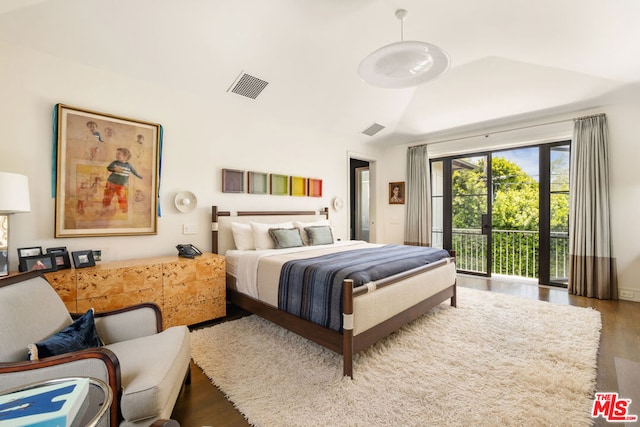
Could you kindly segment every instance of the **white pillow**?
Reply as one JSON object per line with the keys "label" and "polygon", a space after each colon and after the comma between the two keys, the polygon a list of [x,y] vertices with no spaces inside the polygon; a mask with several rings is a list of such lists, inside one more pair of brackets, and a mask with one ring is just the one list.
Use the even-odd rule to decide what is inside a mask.
{"label": "white pillow", "polygon": [[231,228],[236,248],[236,249],[241,250],[254,250],[255,248],[252,226],[250,224],[231,222]]}
{"label": "white pillow", "polygon": [[295,228],[292,222],[274,224],[262,223],[250,222],[250,225],[253,231],[253,240],[256,250],[269,249],[274,249],[275,247],[274,241],[269,233],[269,229],[274,228]]}
{"label": "white pillow", "polygon": [[304,244],[309,246],[309,241],[307,233],[304,227],[320,226],[331,225],[327,219],[321,219],[321,220],[310,222],[305,222],[295,221],[294,224],[300,231],[301,236]]}

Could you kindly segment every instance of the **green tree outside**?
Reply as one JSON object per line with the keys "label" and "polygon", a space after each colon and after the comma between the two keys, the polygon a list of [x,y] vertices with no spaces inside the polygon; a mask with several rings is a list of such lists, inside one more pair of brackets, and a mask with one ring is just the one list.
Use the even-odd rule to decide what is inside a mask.
{"label": "green tree outside", "polygon": [[[494,231],[492,250],[492,273],[537,277],[539,262],[539,183],[522,169],[517,163],[502,157],[493,157],[491,162],[492,182],[492,227]],[[484,254],[483,239],[481,235],[481,214],[486,212],[487,200],[487,187],[486,160],[482,157],[465,159],[466,167],[453,171],[453,229],[464,230],[465,235],[454,236],[454,247],[458,252],[463,251]],[[568,232],[569,199],[568,194],[568,156],[553,159],[551,166],[551,232]],[[499,231],[517,231],[520,233],[504,233]]]}

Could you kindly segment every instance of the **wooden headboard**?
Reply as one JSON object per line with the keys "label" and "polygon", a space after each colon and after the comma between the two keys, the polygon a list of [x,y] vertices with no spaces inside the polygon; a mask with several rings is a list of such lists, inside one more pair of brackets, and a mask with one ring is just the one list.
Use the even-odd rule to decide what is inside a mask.
{"label": "wooden headboard", "polygon": [[235,245],[231,229],[231,222],[247,223],[251,222],[270,223],[277,223],[293,221],[310,222],[329,218],[329,210],[327,206],[318,212],[314,211],[239,211],[233,216],[230,211],[220,211],[217,206],[212,206],[212,252],[224,255],[228,249],[235,249]]}

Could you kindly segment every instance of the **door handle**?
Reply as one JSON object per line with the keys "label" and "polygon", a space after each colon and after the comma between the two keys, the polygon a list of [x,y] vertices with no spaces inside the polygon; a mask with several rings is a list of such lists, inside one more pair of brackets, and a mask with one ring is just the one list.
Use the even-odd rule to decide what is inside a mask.
{"label": "door handle", "polygon": [[487,214],[482,214],[481,217],[481,225],[482,231],[480,232],[484,235],[488,235],[490,231],[489,215]]}

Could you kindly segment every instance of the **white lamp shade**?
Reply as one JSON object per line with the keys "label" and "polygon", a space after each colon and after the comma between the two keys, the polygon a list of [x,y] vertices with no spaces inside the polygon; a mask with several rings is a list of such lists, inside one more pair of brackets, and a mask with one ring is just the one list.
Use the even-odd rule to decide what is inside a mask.
{"label": "white lamp shade", "polygon": [[375,86],[386,88],[402,88],[413,87],[439,77],[449,69],[450,59],[447,53],[439,47],[426,42],[414,41],[403,41],[387,45],[371,53],[359,65],[358,72],[364,81]]}
{"label": "white lamp shade", "polygon": [[4,172],[0,172],[0,214],[10,214],[14,213],[31,212],[30,203],[28,177],[24,175]]}

